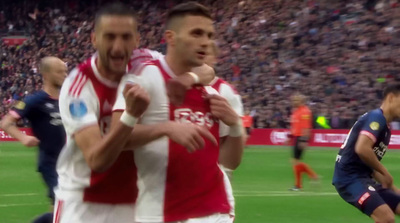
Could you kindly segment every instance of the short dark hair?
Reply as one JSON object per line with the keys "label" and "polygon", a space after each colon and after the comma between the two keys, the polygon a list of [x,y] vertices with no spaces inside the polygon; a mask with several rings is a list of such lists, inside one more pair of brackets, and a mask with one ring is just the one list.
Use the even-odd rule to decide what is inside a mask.
{"label": "short dark hair", "polygon": [[176,18],[180,18],[188,15],[197,16],[203,16],[207,18],[212,19],[211,13],[209,9],[205,6],[199,3],[192,1],[184,3],[182,3],[177,5],[170,10],[167,15],[166,22],[166,27],[168,30],[171,25],[171,21],[175,19]]}
{"label": "short dark hair", "polygon": [[383,93],[383,97],[384,99],[391,93],[395,94],[396,95],[400,94],[400,84],[392,84],[388,86],[384,89]]}
{"label": "short dark hair", "polygon": [[137,19],[136,14],[136,12],[130,7],[122,3],[118,2],[114,2],[114,3],[107,4],[100,8],[96,14],[95,17],[95,27],[97,26],[101,18],[101,17],[106,16],[114,15],[115,16],[129,16],[136,20]]}

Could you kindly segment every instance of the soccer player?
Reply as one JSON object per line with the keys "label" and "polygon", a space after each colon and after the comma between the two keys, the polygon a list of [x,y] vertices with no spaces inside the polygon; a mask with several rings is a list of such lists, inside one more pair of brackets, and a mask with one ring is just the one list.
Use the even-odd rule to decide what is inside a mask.
{"label": "soccer player", "polygon": [[[53,189],[57,186],[57,180],[56,163],[60,152],[65,143],[65,131],[60,118],[59,109],[59,104],[58,99],[61,86],[67,74],[67,68],[64,62],[58,58],[54,57],[46,57],[40,60],[39,70],[43,78],[43,90],[39,91],[16,104],[6,116],[2,119],[1,127],[6,132],[27,147],[32,147],[39,146],[38,165],[38,169],[47,187],[48,195],[51,200],[51,210],[54,204],[54,193]],[[25,118],[29,120],[34,136],[29,136],[19,131],[15,124],[20,118]],[[33,221],[35,223],[43,223],[52,222],[53,212],[42,215]]]}
{"label": "soccer player", "polygon": [[305,163],[301,161],[302,156],[307,146],[308,141],[310,136],[312,124],[312,115],[310,110],[305,104],[305,99],[304,95],[300,94],[296,94],[292,96],[292,100],[293,110],[290,121],[291,121],[291,131],[290,138],[292,138],[294,142],[292,164],[294,173],[295,181],[295,186],[290,190],[297,191],[301,190],[302,186],[302,175],[305,171],[312,180],[318,180],[318,175]]}
{"label": "soccer player", "polygon": [[128,69],[127,65],[132,52],[138,45],[139,35],[137,31],[137,21],[133,12],[130,8],[118,3],[115,3],[104,7],[96,14],[94,32],[91,37],[93,46],[97,49],[97,53],[74,69],[66,79],[60,93],[60,112],[67,135],[67,143],[60,155],[57,165],[57,169],[59,176],[59,183],[56,193],[56,210],[54,218],[54,223],[96,223],[133,222],[134,214],[134,205],[137,195],[136,168],[132,151],[124,151],[124,146],[130,137],[136,118],[140,117],[147,107],[149,102],[148,94],[138,85],[127,85],[122,93],[126,100],[126,110],[119,120],[114,123],[115,127],[109,131],[111,119],[112,107],[116,99],[119,81]]}
{"label": "soccer player", "polygon": [[[205,140],[201,137],[196,137],[188,143],[178,144],[169,136],[160,138],[135,150],[135,160],[138,170],[138,180],[139,194],[135,209],[136,222],[173,222],[178,221],[187,223],[198,222],[227,222],[232,221],[229,215],[230,208],[227,198],[223,173],[219,167],[218,162],[219,146],[208,139]],[[215,138],[219,139],[219,122],[223,122],[230,127],[229,134],[226,140],[236,146],[242,146],[242,128],[240,118],[224,98],[218,95],[214,88],[208,87],[196,86],[188,90],[183,103],[177,107],[169,102],[166,90],[167,83],[171,80],[204,63],[204,59],[214,35],[214,30],[211,17],[208,9],[201,5],[193,2],[188,2],[174,7],[167,16],[165,36],[168,46],[165,58],[145,63],[136,76],[130,75],[125,77],[119,89],[123,89],[126,83],[137,82],[148,91],[152,99],[148,109],[140,119],[140,123],[147,126],[165,124],[171,126],[170,132],[179,131],[174,127],[178,122],[212,134]],[[125,108],[123,97],[119,97],[114,107],[113,121]],[[189,134],[183,130],[182,135]],[[198,147],[205,147],[199,151]]]}
{"label": "soccer player", "polygon": [[[230,214],[233,218],[235,215],[235,202],[231,185],[231,181],[233,176],[233,171],[237,169],[241,162],[244,146],[237,146],[229,144],[230,140],[226,141],[229,133],[229,127],[220,122],[220,147],[219,162],[221,167],[227,176],[226,189],[228,196],[228,200],[230,204],[231,208]],[[236,88],[221,78],[215,77],[210,83],[211,87],[218,91],[221,96],[225,98],[233,109],[238,115],[239,117],[243,117],[243,106],[241,98]],[[214,41],[211,45],[210,50],[205,59],[205,63],[214,68],[217,63],[218,47]],[[243,134],[243,141],[241,142],[245,143],[247,138],[246,134]],[[243,128],[243,133],[246,131]],[[194,70],[196,72],[198,68]]]}
{"label": "soccer player", "polygon": [[400,84],[388,86],[383,93],[383,101],[380,108],[368,112],[363,115],[355,122],[337,155],[333,180],[333,184],[341,197],[347,202],[357,208],[365,214],[369,216],[377,223],[395,223],[395,218],[394,214],[400,215],[400,191],[393,184],[393,179],[390,173],[380,162],[384,155],[390,142],[391,132],[389,127],[389,123],[394,120],[400,118]]}

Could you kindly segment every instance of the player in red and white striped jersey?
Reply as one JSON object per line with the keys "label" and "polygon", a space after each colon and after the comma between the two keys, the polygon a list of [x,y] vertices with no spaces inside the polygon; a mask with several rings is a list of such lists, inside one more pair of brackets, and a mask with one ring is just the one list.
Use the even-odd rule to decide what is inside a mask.
{"label": "player in red and white striped jersey", "polygon": [[60,155],[57,165],[57,171],[59,175],[59,184],[56,190],[56,203],[54,219],[54,223],[130,223],[134,222],[134,205],[137,196],[136,175],[136,168],[133,156],[133,151],[123,151],[124,146],[130,137],[133,126],[132,119],[141,115],[149,103],[149,98],[147,93],[137,85],[129,85],[124,95],[127,100],[127,107],[125,115],[114,123],[116,127],[109,131],[112,109],[116,97],[119,81],[126,72],[131,52],[137,47],[138,41],[137,23],[133,13],[130,9],[120,4],[113,4],[100,10],[96,16],[94,33],[91,38],[97,53],[81,64],[66,78],[60,93],[60,113],[67,135],[67,142]]}
{"label": "player in red and white striped jersey", "polygon": [[[221,124],[220,131],[220,149],[219,160],[221,167],[227,175],[229,180],[226,184],[227,186],[226,190],[228,191],[228,199],[231,206],[230,214],[233,216],[235,215],[235,202],[232,189],[230,185],[232,178],[233,172],[240,164],[242,157],[247,135],[243,132],[243,144],[239,145],[231,144],[230,141],[225,141],[229,133],[229,127],[225,125]],[[241,97],[235,87],[230,84],[221,78],[216,77],[208,84],[213,88],[217,90],[221,96],[225,98],[236,113],[241,117],[243,116],[243,106],[242,102]],[[214,68],[217,63],[218,49],[214,41],[210,48],[210,53],[208,53],[205,59],[205,63]],[[195,69],[194,72],[200,73]]]}
{"label": "player in red and white striped jersey", "polygon": [[[139,194],[135,209],[136,222],[173,222],[177,221],[186,223],[199,222],[203,223],[208,222],[212,223],[233,221],[229,216],[230,208],[225,187],[224,175],[218,164],[219,146],[214,144],[209,140],[205,140],[200,137],[195,138],[188,144],[179,142],[173,133],[190,134],[173,126],[184,123],[189,126],[195,126],[199,129],[207,129],[215,138],[219,139],[219,125],[223,122],[231,127],[226,141],[238,145],[243,145],[241,121],[239,117],[224,98],[218,95],[217,91],[210,87],[196,86],[188,90],[183,104],[177,106],[170,103],[167,94],[168,82],[204,63],[205,55],[212,41],[214,30],[208,11],[204,6],[192,2],[179,5],[171,11],[167,20],[167,30],[165,34],[168,44],[167,57],[146,63],[136,74],[140,76],[126,75],[120,86],[121,91],[128,82],[137,82],[148,91],[152,100],[149,107],[140,120],[146,127],[164,124],[170,126],[168,137],[162,137],[135,150],[135,160],[138,170],[138,180]],[[113,120],[118,117],[118,113],[125,108],[124,98],[119,96],[114,106]],[[192,151],[204,145],[204,149]]]}

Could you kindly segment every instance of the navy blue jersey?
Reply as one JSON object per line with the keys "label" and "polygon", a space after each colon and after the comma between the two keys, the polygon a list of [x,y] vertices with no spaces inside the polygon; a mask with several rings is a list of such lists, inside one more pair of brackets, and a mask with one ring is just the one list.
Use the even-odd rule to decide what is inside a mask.
{"label": "navy blue jersey", "polygon": [[380,161],[386,152],[386,151],[390,141],[391,133],[381,109],[375,109],[361,116],[353,126],[350,131],[338,154],[336,161],[333,179],[333,184],[346,184],[351,182],[355,179],[364,178],[371,178],[372,171],[374,170],[364,163],[356,153],[355,150],[356,143],[359,135],[363,134],[371,138],[374,142],[373,150]]}
{"label": "navy blue jersey", "polygon": [[38,163],[40,172],[42,167],[49,167],[47,166],[55,167],[56,162],[59,154],[66,141],[66,136],[59,112],[58,99],[51,98],[45,91],[40,91],[28,97],[23,101],[20,102],[11,110],[17,113],[19,117],[26,118],[30,122],[33,134],[40,140],[39,147],[39,159]]}

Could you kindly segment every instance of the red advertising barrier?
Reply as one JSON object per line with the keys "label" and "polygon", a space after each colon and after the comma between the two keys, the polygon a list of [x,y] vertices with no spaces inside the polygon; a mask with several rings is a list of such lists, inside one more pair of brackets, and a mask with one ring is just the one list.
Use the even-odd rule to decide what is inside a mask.
{"label": "red advertising barrier", "polygon": [[8,45],[21,45],[28,39],[25,37],[5,37],[2,39],[5,44]]}
{"label": "red advertising barrier", "polygon": [[[247,143],[249,145],[284,145],[285,142],[289,133],[289,129],[254,129]],[[309,143],[310,146],[329,147],[337,147],[339,148],[344,141],[346,137],[349,130],[327,130],[313,129],[311,137]],[[400,149],[400,130],[392,131],[392,134],[389,146],[390,149]]]}
{"label": "red advertising barrier", "polygon": [[[5,132],[3,131],[5,130],[0,129],[0,141],[17,141],[17,140],[13,138]],[[31,135],[32,135],[32,132],[30,128],[20,128],[21,131],[26,134]]]}
{"label": "red advertising barrier", "polygon": [[[289,129],[254,129],[247,143],[249,145],[284,145],[285,142],[289,133]],[[313,129],[312,134],[309,144],[310,146],[327,147],[340,147],[344,141],[346,137],[349,130],[327,130]],[[392,133],[389,148],[392,149],[400,149],[400,131],[395,129]],[[1,129],[0,129],[0,141],[17,141]],[[30,128],[20,128],[25,134],[32,135],[32,132]]]}

